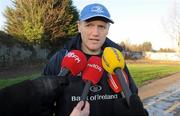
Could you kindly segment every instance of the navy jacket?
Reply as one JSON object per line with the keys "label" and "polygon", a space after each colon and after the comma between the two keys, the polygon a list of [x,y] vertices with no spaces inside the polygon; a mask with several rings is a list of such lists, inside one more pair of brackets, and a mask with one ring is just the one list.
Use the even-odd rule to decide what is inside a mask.
{"label": "navy jacket", "polygon": [[[108,76],[107,77],[107,72],[104,71],[103,76],[100,81],[97,85],[93,85],[90,87],[90,91],[88,95],[88,99],[90,103],[90,116],[122,116],[135,115],[128,107],[126,102],[124,98],[122,98],[121,94],[114,93],[113,91],[108,84],[107,80]],[[71,112],[80,99],[85,84],[81,77],[81,75],[79,75],[75,77],[70,76],[66,77],[59,77],[62,78],[67,78],[68,82],[69,82],[67,86],[63,89],[63,91],[57,98],[55,102],[55,105],[53,104],[46,109],[52,109],[52,107],[54,107],[54,111],[56,116],[68,116]],[[57,75],[60,71],[60,65],[63,58],[66,54],[69,51],[74,49],[81,50],[81,38],[80,34],[70,40],[68,44],[66,44],[64,48],[57,52],[49,61],[44,69],[43,74],[46,75]],[[129,82],[129,87],[132,93],[138,93],[138,90],[128,70],[127,66],[125,66],[124,70],[128,76]],[[122,48],[118,45],[107,38],[102,48],[103,49],[106,47],[112,47],[116,48],[122,52]],[[91,57],[90,56],[86,54],[87,58]]]}

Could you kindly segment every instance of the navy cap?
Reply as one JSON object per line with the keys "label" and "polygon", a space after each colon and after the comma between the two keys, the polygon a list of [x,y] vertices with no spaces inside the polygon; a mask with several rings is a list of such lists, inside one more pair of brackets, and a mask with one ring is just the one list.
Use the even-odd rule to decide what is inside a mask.
{"label": "navy cap", "polygon": [[110,16],[109,12],[106,7],[100,4],[96,3],[92,4],[91,4],[84,7],[81,12],[79,19],[80,21],[84,21],[88,20],[92,18],[99,17],[101,17],[111,23],[115,23],[114,22],[110,17]]}

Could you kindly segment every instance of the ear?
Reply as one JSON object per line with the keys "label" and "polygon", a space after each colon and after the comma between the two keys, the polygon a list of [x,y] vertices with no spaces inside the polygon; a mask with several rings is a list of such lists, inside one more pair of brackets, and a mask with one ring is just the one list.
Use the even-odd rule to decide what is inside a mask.
{"label": "ear", "polygon": [[81,24],[80,23],[82,22],[78,21],[77,20],[78,31],[80,34],[81,30]]}
{"label": "ear", "polygon": [[107,34],[108,36],[110,25],[110,23],[108,23],[108,29]]}

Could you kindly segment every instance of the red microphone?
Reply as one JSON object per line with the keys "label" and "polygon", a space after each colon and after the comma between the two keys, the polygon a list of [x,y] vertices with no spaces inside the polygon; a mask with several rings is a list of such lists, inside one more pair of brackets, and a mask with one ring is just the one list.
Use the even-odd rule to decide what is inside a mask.
{"label": "red microphone", "polygon": [[85,101],[87,96],[89,92],[89,87],[90,89],[91,84],[95,84],[94,85],[98,83],[100,80],[100,79],[102,76],[104,69],[102,67],[102,62],[100,57],[95,56],[91,56],[88,61],[87,65],[84,71],[83,70],[82,78],[85,82],[85,86],[81,97],[81,100]]}
{"label": "red microphone", "polygon": [[[116,93],[122,92],[122,87],[119,82],[117,76],[114,74],[108,74],[108,78],[109,77],[107,81],[108,81],[108,83],[112,90]],[[125,78],[126,83],[129,87],[129,81],[127,76],[125,72],[123,70],[122,72]]]}
{"label": "red microphone", "polygon": [[84,70],[85,66],[86,68],[87,61],[86,57],[81,51],[77,50],[73,50],[69,52],[68,52],[63,59],[61,65],[61,70],[59,74],[57,75],[60,76],[66,76],[70,73],[74,76],[76,75],[83,70]]}

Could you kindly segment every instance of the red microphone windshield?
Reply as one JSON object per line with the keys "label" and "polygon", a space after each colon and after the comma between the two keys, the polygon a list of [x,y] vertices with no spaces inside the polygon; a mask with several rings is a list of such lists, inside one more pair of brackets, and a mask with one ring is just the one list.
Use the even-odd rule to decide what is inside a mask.
{"label": "red microphone windshield", "polygon": [[[112,90],[116,93],[118,93],[122,91],[122,87],[119,82],[116,76],[117,75],[111,74],[107,75],[109,76],[108,81],[108,83]],[[125,71],[122,71],[125,78],[126,83],[129,85],[129,82],[127,74],[126,75]]]}
{"label": "red microphone windshield", "polygon": [[66,54],[62,61],[61,67],[64,68],[66,68],[70,70],[73,76],[77,75],[80,71],[81,72],[86,66],[87,62],[86,56],[80,51],[78,50],[73,50],[69,52],[68,52],[67,56]]}
{"label": "red microphone windshield", "polygon": [[115,93],[118,93],[122,91],[122,88],[116,76],[117,75],[109,74],[108,77],[109,75],[108,82],[109,85]]}
{"label": "red microphone windshield", "polygon": [[84,80],[91,81],[93,84],[97,84],[99,82],[104,70],[102,67],[102,62],[100,57],[95,56],[91,56],[88,61],[87,64],[87,65],[84,71],[83,70],[82,79]]}

